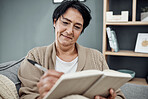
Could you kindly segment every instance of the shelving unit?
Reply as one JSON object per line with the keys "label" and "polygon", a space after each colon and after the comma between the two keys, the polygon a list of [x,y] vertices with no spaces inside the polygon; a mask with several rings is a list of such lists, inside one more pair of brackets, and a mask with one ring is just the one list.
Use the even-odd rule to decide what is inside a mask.
{"label": "shelving unit", "polygon": [[135,78],[128,82],[129,83],[142,85],[148,85],[145,79],[141,78]]}
{"label": "shelving unit", "polygon": [[134,51],[126,50],[121,50],[118,52],[105,51],[105,53],[106,57],[108,55],[121,56],[128,56],[141,57],[148,57],[148,54],[142,53],[135,53]]}
{"label": "shelving unit", "polygon": [[131,25],[142,25],[140,26],[144,25],[148,25],[148,22],[142,22],[138,21],[140,22],[136,21],[138,22],[133,22],[131,21],[130,23],[130,21],[126,23],[118,23],[120,22],[116,23],[110,23],[106,22],[106,25],[128,25],[126,26]]}
{"label": "shelving unit", "polygon": [[[132,16],[130,21],[126,22],[106,22],[106,12],[109,11],[110,11],[109,6],[109,1],[111,0],[103,0],[104,2],[104,9],[103,13],[104,17],[103,22],[103,50],[102,50],[104,57],[105,55],[105,57],[107,61],[107,56],[128,56],[132,57],[130,56],[135,57],[148,57],[148,54],[144,53],[138,53],[133,51],[135,50],[121,50],[118,52],[112,52],[112,51],[107,49],[108,45],[109,46],[107,42],[108,42],[108,39],[106,31],[106,27],[109,26],[128,26],[126,27],[131,26],[147,26],[148,24],[148,22],[142,22],[138,20],[137,22],[136,19],[136,14],[137,0],[132,0],[132,6],[131,4],[132,8]],[[139,84],[142,84],[143,81],[145,81],[144,84],[146,84],[146,82],[145,79],[141,78],[139,78],[144,80],[142,80],[138,80],[138,82],[142,82]]]}

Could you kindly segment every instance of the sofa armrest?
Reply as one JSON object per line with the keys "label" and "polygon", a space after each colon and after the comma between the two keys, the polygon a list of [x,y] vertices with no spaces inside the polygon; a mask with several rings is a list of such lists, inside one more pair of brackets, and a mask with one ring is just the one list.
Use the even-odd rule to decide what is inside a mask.
{"label": "sofa armrest", "polygon": [[17,92],[19,92],[19,89],[21,85],[20,79],[19,81],[18,76],[18,68],[20,67],[20,63],[24,60],[24,57],[20,59],[15,61],[11,61],[0,64],[0,74],[4,75],[10,79],[15,85],[17,89]]}

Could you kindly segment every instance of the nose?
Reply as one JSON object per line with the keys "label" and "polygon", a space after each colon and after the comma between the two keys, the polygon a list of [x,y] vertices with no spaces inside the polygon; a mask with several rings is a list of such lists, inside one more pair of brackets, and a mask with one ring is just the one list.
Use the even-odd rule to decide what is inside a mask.
{"label": "nose", "polygon": [[67,26],[67,33],[69,34],[73,34],[73,26],[69,26],[68,28]]}

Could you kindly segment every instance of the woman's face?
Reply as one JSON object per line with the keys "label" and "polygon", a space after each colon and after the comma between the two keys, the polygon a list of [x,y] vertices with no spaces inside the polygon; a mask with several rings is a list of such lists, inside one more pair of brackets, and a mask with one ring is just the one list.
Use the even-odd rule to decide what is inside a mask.
{"label": "woman's face", "polygon": [[67,46],[75,44],[77,40],[80,35],[83,28],[83,18],[80,12],[77,10],[73,8],[71,8],[67,9],[67,10],[62,16],[61,15],[57,21],[55,20],[54,19],[54,24],[56,37],[56,41],[59,45],[60,44],[64,46]]}

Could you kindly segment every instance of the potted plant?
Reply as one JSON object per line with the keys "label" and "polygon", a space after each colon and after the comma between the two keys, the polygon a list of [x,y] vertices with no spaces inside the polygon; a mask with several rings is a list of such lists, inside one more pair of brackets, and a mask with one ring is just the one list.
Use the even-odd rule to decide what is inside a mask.
{"label": "potted plant", "polygon": [[145,8],[141,8],[141,21],[148,21],[148,7],[143,7]]}

